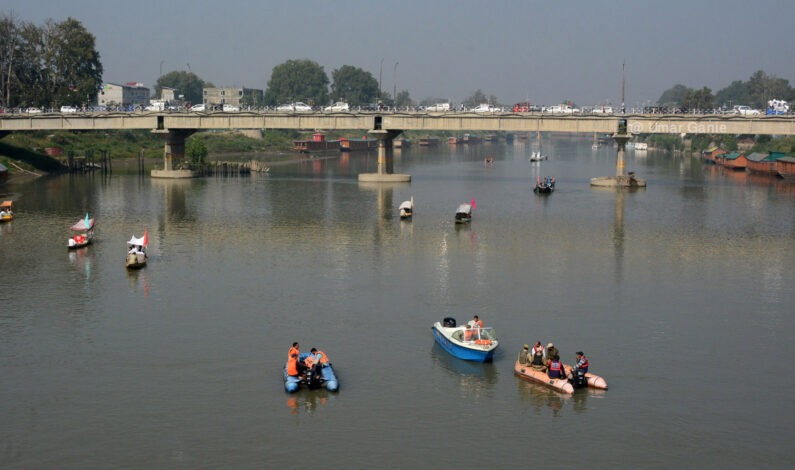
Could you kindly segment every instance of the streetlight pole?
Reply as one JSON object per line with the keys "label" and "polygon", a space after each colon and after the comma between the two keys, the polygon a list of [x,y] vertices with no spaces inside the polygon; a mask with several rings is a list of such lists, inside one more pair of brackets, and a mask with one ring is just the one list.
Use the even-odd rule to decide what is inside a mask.
{"label": "streetlight pole", "polygon": [[393,104],[395,104],[397,94],[396,89],[396,72],[399,62],[396,62],[394,66],[393,77],[393,86],[394,84],[393,93]]}
{"label": "streetlight pole", "polygon": [[382,73],[384,58],[382,58],[380,63],[379,76],[379,90],[378,94],[379,106],[380,104],[381,99],[382,81]]}

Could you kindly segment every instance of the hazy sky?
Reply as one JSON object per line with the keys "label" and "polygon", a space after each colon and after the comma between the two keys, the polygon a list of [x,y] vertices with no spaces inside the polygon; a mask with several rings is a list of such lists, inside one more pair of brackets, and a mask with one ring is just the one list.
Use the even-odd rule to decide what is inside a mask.
{"label": "hazy sky", "polygon": [[795,34],[792,29],[795,0],[718,0],[618,1],[576,0],[520,1],[282,1],[230,0],[226,1],[2,0],[0,11],[39,24],[47,17],[59,21],[71,15],[95,35],[108,82],[141,81],[150,86],[156,81],[163,60],[163,72],[188,69],[219,86],[242,86],[265,89],[273,66],[292,58],[309,58],[324,66],[330,79],[332,70],[346,64],[362,67],[379,79],[379,67],[383,58],[383,89],[392,92],[396,61],[398,90],[408,89],[414,99],[435,96],[460,101],[479,88],[508,104],[527,98],[538,104],[555,104],[567,99],[583,104],[620,100],[622,59],[627,63],[627,106],[658,98],[663,90],[677,83],[716,90],[759,69],[795,82]]}

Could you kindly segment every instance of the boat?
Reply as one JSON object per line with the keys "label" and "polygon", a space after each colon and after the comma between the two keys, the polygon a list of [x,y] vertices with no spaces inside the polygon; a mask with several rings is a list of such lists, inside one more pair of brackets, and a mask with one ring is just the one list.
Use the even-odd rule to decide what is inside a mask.
{"label": "boat", "polygon": [[643,151],[648,150],[648,144],[644,142],[636,142],[634,148],[637,151]]}
{"label": "boat", "polygon": [[6,222],[10,221],[14,219],[13,203],[11,200],[7,200],[0,203],[0,222]]}
{"label": "boat", "polygon": [[311,140],[294,140],[294,145],[293,150],[302,153],[335,152],[340,150],[340,140],[325,140],[325,134],[319,133],[315,133]]}
{"label": "boat", "polygon": [[747,165],[747,160],[744,154],[735,152],[733,153],[728,153],[720,155],[718,162],[718,164],[726,168],[736,170],[745,170]]}
{"label": "boat", "polygon": [[537,162],[542,161],[547,159],[547,156],[543,155],[539,152],[532,152],[529,160],[532,162]]}
{"label": "boat", "polygon": [[555,188],[555,178],[546,177],[542,182],[538,176],[537,182],[533,190],[536,194],[548,194],[553,192]]}
{"label": "boat", "polygon": [[339,141],[340,151],[345,152],[367,150],[377,148],[378,144],[378,139],[368,139],[364,138],[360,139],[355,139],[341,138]]}
{"label": "boat", "polygon": [[126,257],[126,267],[129,269],[139,269],[146,265],[147,258],[146,253],[146,247],[148,243],[148,234],[146,230],[144,235],[142,238],[138,238],[132,235],[130,240],[127,243],[129,250]]}
{"label": "boat", "polygon": [[478,144],[482,143],[482,138],[479,136],[472,134],[468,134],[468,133],[463,135],[462,142],[465,144]]}
{"label": "boat", "polygon": [[753,172],[773,175],[777,175],[778,173],[776,169],[778,159],[786,157],[786,154],[782,152],[769,152],[768,154],[760,153],[753,153],[747,157],[747,169],[749,172]]}
{"label": "boat", "polygon": [[[575,387],[570,379],[566,378],[558,379],[551,379],[545,371],[534,369],[529,365],[523,365],[517,360],[514,367],[514,371],[517,376],[532,382],[537,383],[562,393],[569,394],[574,394]],[[585,378],[587,382],[585,385],[590,388],[594,388],[604,390],[608,388],[605,380],[601,377],[590,373],[586,373]],[[562,364],[564,374],[567,376],[574,369],[570,366]]]}
{"label": "boat", "polygon": [[402,219],[411,219],[413,215],[413,196],[410,200],[402,202],[399,207],[400,217]]}
{"label": "boat", "polygon": [[[311,390],[319,388],[324,385],[328,391],[338,391],[339,387],[339,382],[335,375],[331,362],[320,368],[321,372],[319,376],[314,375],[312,371],[298,376],[290,376],[287,372],[287,363],[283,369],[284,386],[286,392],[291,393],[298,391],[302,385]],[[298,359],[301,363],[306,360],[310,353],[301,353]]]}
{"label": "boat", "polygon": [[412,142],[410,139],[403,139],[399,140],[395,140],[393,143],[393,147],[401,149],[410,147]]}
{"label": "boat", "polygon": [[452,137],[448,137],[447,142],[451,145],[457,145],[461,143],[462,143],[462,139],[459,137],[458,137],[450,136]]}
{"label": "boat", "polygon": [[[455,224],[461,224],[470,222],[472,217],[471,213],[474,207],[474,204],[469,204],[464,203],[459,205],[456,211],[455,218]],[[474,203],[474,198],[472,202]]]}
{"label": "boat", "polygon": [[72,235],[68,240],[68,249],[74,249],[86,246],[92,242],[93,238],[94,218],[90,218],[87,212],[85,219],[82,219],[71,227],[71,231],[79,232],[75,235]]}
{"label": "boat", "polygon": [[464,333],[468,325],[456,326],[455,318],[445,317],[442,322],[436,322],[432,327],[434,338],[439,345],[453,356],[461,359],[479,362],[490,362],[493,358],[494,352],[499,345],[494,329],[490,327],[480,328],[469,328],[473,335],[467,340]]}
{"label": "boat", "polygon": [[786,180],[795,180],[795,157],[783,157],[776,160],[776,168],[778,175]]}
{"label": "boat", "polygon": [[431,138],[423,138],[419,139],[419,146],[438,146],[440,141],[439,138],[433,137]]}
{"label": "boat", "polygon": [[625,149],[635,149],[636,147],[636,143],[632,142],[627,142],[625,145]]}

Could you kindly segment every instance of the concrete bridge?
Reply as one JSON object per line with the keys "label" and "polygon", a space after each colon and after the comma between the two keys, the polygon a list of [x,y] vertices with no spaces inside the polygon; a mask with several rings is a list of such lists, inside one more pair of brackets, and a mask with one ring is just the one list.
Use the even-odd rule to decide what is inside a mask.
{"label": "concrete bridge", "polygon": [[16,131],[59,130],[104,130],[149,129],[165,136],[164,171],[153,170],[153,176],[181,176],[172,170],[172,160],[184,158],[185,138],[199,130],[222,129],[317,129],[322,130],[359,129],[368,131],[379,140],[378,172],[374,176],[360,175],[360,179],[372,181],[410,181],[409,175],[391,175],[392,140],[404,130],[447,131],[564,132],[577,133],[611,133],[622,137],[615,139],[619,144],[619,153],[623,154],[623,145],[631,134],[748,134],[795,135],[795,116],[752,116],[673,114],[635,114],[613,115],[529,113],[497,112],[491,113],[456,112],[376,112],[330,113],[326,112],[292,113],[268,111],[245,112],[171,112],[101,113],[0,114],[0,135]]}

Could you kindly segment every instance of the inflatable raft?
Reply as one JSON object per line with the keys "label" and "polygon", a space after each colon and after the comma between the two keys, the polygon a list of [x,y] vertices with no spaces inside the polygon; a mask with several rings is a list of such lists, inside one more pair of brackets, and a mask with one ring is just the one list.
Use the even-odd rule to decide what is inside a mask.
{"label": "inflatable raft", "polygon": [[[528,365],[523,365],[517,360],[514,367],[515,375],[532,382],[540,384],[562,393],[569,394],[574,394],[574,389],[573,385],[569,383],[567,379],[553,379],[549,378],[546,372],[539,371],[534,369]],[[564,370],[566,367],[564,364]]]}
{"label": "inflatable raft", "polygon": [[[604,390],[608,390],[608,387],[605,380],[601,377],[590,373],[586,373],[585,375],[587,382],[588,387],[593,388]],[[573,370],[574,367],[563,364],[564,369],[569,371]]]}
{"label": "inflatable raft", "polygon": [[[310,389],[317,389],[324,385],[328,391],[337,391],[339,388],[339,382],[335,375],[332,365],[330,363],[321,369],[321,374],[317,377],[303,375],[295,376],[288,375],[286,362],[283,371],[284,383],[285,391],[290,393],[298,391],[302,385]],[[309,353],[301,353],[299,356],[299,361],[302,362],[309,356]]]}

